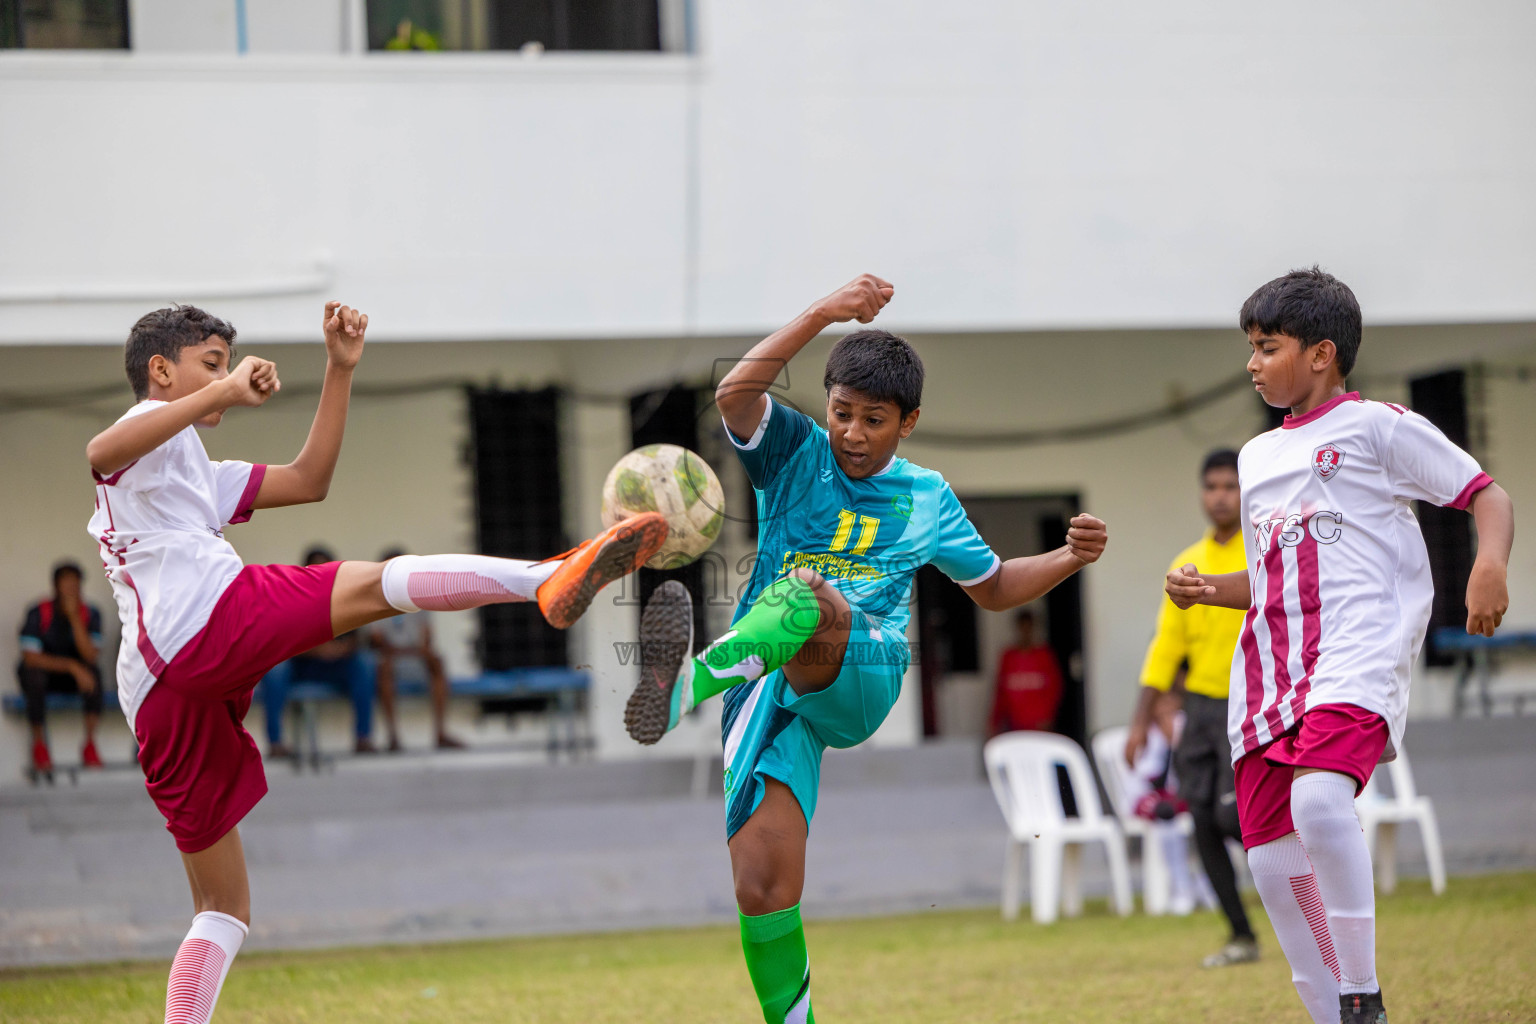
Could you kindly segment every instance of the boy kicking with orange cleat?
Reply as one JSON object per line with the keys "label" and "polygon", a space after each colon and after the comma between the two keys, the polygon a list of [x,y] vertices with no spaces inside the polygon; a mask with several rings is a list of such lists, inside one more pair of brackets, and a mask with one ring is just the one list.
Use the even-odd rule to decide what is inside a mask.
{"label": "boy kicking with orange cleat", "polygon": [[249,931],[249,886],[237,824],[267,792],[257,744],[241,725],[257,681],[278,663],[343,633],[388,616],[421,610],[455,611],[493,603],[535,601],[550,624],[564,629],[580,617],[600,587],[637,569],[667,539],[667,522],[655,513],[630,518],[565,554],[537,562],[463,554],[399,557],[383,563],[349,561],[310,566],[245,566],[222,532],[260,509],[322,501],[327,494],[343,438],[353,374],[363,350],[368,316],[332,301],[326,305],[323,324],[328,366],[309,438],[293,462],[279,467],[209,459],[194,427],[214,428],[231,406],[260,406],[281,388],[275,363],[249,356],[234,365],[234,327],[194,306],[173,307],[148,313],[133,326],[126,347],[126,371],[138,403],[87,445],[96,487],[96,510],[90,521],[123,623],[117,675],[121,706],[136,736],[148,791],[177,841],[197,912],[170,970],[166,1024],[207,1024],[232,961]]}

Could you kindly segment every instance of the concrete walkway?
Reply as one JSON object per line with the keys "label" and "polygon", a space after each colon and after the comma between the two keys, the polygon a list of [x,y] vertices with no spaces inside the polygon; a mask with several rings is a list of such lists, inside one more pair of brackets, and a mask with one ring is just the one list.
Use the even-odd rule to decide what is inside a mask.
{"label": "concrete walkway", "polygon": [[[344,763],[335,773],[316,777],[272,771],[271,793],[241,827],[251,870],[254,919],[250,948],[287,948],[685,925],[735,920],[719,793],[697,800],[687,797],[693,767],[688,761],[518,766],[448,756]],[[191,904],[179,858],[138,777],[126,772],[86,779],[78,789],[0,788],[0,965],[170,956],[185,932]],[[992,904],[998,899],[1005,832],[972,744],[948,742],[911,750],[830,751],[824,793],[812,831],[805,902],[808,915],[827,917]],[[1435,798],[1452,873],[1536,866],[1536,718],[1413,724],[1408,741],[1421,791]],[[1417,837],[1400,842],[1404,873],[1424,871]],[[1089,889],[1103,889],[1101,857],[1089,855]]]}

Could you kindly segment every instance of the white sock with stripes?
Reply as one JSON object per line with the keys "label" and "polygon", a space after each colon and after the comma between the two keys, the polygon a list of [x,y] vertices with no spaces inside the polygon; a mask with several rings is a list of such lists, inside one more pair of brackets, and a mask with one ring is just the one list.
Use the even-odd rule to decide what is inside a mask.
{"label": "white sock with stripes", "polygon": [[1340,1017],[1337,962],[1325,910],[1311,863],[1295,832],[1284,837],[1249,849],[1247,855],[1254,881],[1279,942],[1292,969],[1292,982],[1315,1024],[1337,1024]]}
{"label": "white sock with stripes", "polygon": [[381,580],[384,597],[391,606],[404,613],[420,611],[455,611],[492,604],[535,600],[538,587],[556,571],[561,563],[557,560],[535,562],[468,554],[441,554],[424,556],[402,555],[385,563]]}
{"label": "white sock with stripes", "polygon": [[174,959],[169,978],[166,1002],[165,1024],[208,1024],[231,964],[249,930],[238,918],[222,913],[209,911],[197,914]]}
{"label": "white sock with stripes", "polygon": [[1374,938],[1374,889],[1370,856],[1354,804],[1356,780],[1336,772],[1312,772],[1293,780],[1291,791],[1291,809],[1298,836],[1316,873],[1317,883],[1327,909],[1329,930],[1337,953],[1341,994],[1373,993],[1380,989],[1376,973]]}

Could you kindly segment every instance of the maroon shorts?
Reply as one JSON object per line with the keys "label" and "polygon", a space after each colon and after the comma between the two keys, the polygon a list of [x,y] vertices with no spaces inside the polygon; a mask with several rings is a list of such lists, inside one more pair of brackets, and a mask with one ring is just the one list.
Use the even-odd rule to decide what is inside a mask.
{"label": "maroon shorts", "polygon": [[231,830],[268,791],[258,747],[241,723],[250,706],[253,687],[278,663],[332,639],[331,596],[338,562],[308,567],[247,565],[221,595],[206,625],[177,653],[149,691],[135,718],[135,730],[148,791],[181,850],[190,853],[208,848]]}
{"label": "maroon shorts", "polygon": [[1348,775],[1356,781],[1357,795],[1364,787],[1383,753],[1389,735],[1386,721],[1377,714],[1349,704],[1330,704],[1308,709],[1293,728],[1264,747],[1244,755],[1235,765],[1236,797],[1244,847],[1250,848],[1279,839],[1295,830],[1290,808],[1290,793],[1295,768],[1314,768]]}

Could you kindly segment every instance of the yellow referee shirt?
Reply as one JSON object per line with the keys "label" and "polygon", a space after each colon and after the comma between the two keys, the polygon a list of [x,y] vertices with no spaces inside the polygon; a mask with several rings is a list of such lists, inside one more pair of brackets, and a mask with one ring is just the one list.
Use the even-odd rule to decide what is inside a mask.
{"label": "yellow referee shirt", "polygon": [[[1141,675],[1141,684],[1160,690],[1169,690],[1181,664],[1189,665],[1184,687],[1189,692],[1223,700],[1227,699],[1233,652],[1241,631],[1245,611],[1200,604],[1182,611],[1165,595],[1159,615],[1156,634],[1147,652]],[[1243,539],[1240,530],[1224,545],[1214,541],[1214,531],[1208,531],[1203,539],[1181,552],[1173,561],[1169,571],[1191,562],[1204,574],[1220,574],[1246,570]]]}

